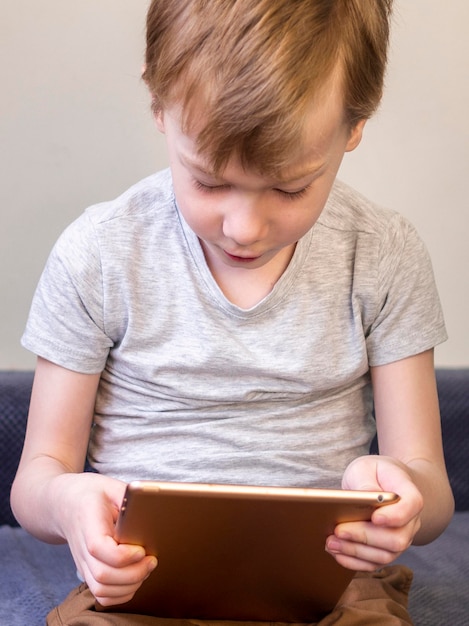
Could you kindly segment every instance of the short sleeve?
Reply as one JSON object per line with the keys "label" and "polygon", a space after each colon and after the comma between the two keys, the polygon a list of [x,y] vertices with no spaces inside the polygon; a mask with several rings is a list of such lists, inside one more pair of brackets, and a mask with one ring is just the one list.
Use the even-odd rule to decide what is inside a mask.
{"label": "short sleeve", "polygon": [[378,259],[376,290],[377,288],[377,306],[373,320],[366,332],[366,336],[369,364],[373,366],[386,364],[427,350],[446,340],[447,337],[442,310],[435,282],[431,261],[425,245],[414,228],[405,218],[397,214],[381,238]]}
{"label": "short sleeve", "polygon": [[103,285],[98,242],[91,222],[86,213],[67,228],[61,236],[51,252],[35,293],[25,331],[22,338],[22,346],[40,356],[66,368],[83,373],[99,373],[103,369],[113,341],[106,335],[103,310]]}

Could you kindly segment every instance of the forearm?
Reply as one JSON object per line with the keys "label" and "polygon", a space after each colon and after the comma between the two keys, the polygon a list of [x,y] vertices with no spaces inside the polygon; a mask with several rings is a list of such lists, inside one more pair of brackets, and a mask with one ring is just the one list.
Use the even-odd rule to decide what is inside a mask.
{"label": "forearm", "polygon": [[67,528],[71,516],[79,501],[82,506],[87,489],[95,493],[104,493],[109,486],[109,478],[92,473],[82,474],[72,472],[55,459],[45,456],[41,456],[20,467],[12,487],[11,498],[12,509],[19,523],[29,532],[40,540],[50,543],[62,543],[67,541]]}
{"label": "forearm", "polygon": [[50,543],[62,543],[66,541],[62,520],[63,511],[69,506],[64,496],[67,491],[66,485],[69,479],[70,473],[61,463],[50,457],[38,457],[19,469],[12,487],[11,496],[11,503],[12,509],[19,523],[29,532],[40,540]]}
{"label": "forearm", "polygon": [[446,472],[438,466],[425,459],[414,459],[406,464],[412,478],[423,497],[424,505],[421,514],[421,527],[414,539],[413,544],[418,545],[430,543],[442,533],[451,519],[454,511],[454,498],[448,480]]}
{"label": "forearm", "polygon": [[380,455],[393,459],[402,464],[420,495],[422,508],[419,514],[420,527],[415,536],[414,543],[419,544],[427,543],[435,539],[449,523],[454,509],[454,503],[445,467],[441,430],[441,423],[432,349],[411,357],[371,369]]}

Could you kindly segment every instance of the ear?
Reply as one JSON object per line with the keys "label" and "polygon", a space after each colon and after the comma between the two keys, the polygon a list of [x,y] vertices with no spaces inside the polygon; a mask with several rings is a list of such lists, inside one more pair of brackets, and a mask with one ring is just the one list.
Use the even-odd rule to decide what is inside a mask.
{"label": "ear", "polygon": [[152,108],[154,117],[156,124],[157,127],[160,132],[164,134],[165,132],[164,116],[164,112],[162,108],[156,105],[156,101],[152,103]]}
{"label": "ear", "polygon": [[363,119],[359,121],[352,127],[345,151],[348,152],[352,151],[358,146],[361,141],[363,133],[363,130],[367,120]]}

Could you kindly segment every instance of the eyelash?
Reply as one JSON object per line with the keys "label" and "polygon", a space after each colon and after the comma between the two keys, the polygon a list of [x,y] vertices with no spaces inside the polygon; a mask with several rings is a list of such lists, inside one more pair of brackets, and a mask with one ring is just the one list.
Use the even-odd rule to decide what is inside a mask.
{"label": "eyelash", "polygon": [[307,193],[310,187],[310,185],[309,185],[305,187],[304,188],[294,192],[289,192],[279,189],[275,189],[275,192],[276,191],[286,198],[293,201],[301,198]]}
{"label": "eyelash", "polygon": [[228,188],[228,186],[226,185],[213,185],[215,186],[206,185],[195,179],[194,179],[193,183],[197,190],[199,190],[208,193],[212,193],[223,190]]}
{"label": "eyelash", "polygon": [[[216,185],[212,186],[204,184],[194,178],[194,185],[196,189],[205,193],[214,193],[228,189],[229,189],[229,185]],[[294,192],[289,192],[279,189],[273,189],[283,197],[292,201],[302,198],[308,191],[310,187],[310,184],[304,188]]]}

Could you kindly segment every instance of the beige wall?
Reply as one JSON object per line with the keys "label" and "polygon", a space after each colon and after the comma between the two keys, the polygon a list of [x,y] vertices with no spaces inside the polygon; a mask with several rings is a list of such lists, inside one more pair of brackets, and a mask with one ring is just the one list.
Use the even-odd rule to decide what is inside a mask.
{"label": "beige wall", "polygon": [[[35,359],[20,347],[19,340],[28,312],[32,294],[50,248],[61,230],[90,203],[114,197],[135,181],[167,163],[162,142],[150,119],[148,97],[139,78],[144,44],[144,17],[148,0],[1,0],[0,7],[0,262],[1,323],[0,328],[0,368],[29,368]],[[469,50],[465,27],[469,20],[468,0],[397,0],[393,43],[387,91],[380,113],[367,127],[364,141],[357,152],[347,156],[340,176],[379,202],[399,210],[415,223],[431,251],[451,339],[436,351],[438,365],[469,365],[469,244],[469,214],[464,186],[469,164]]]}

